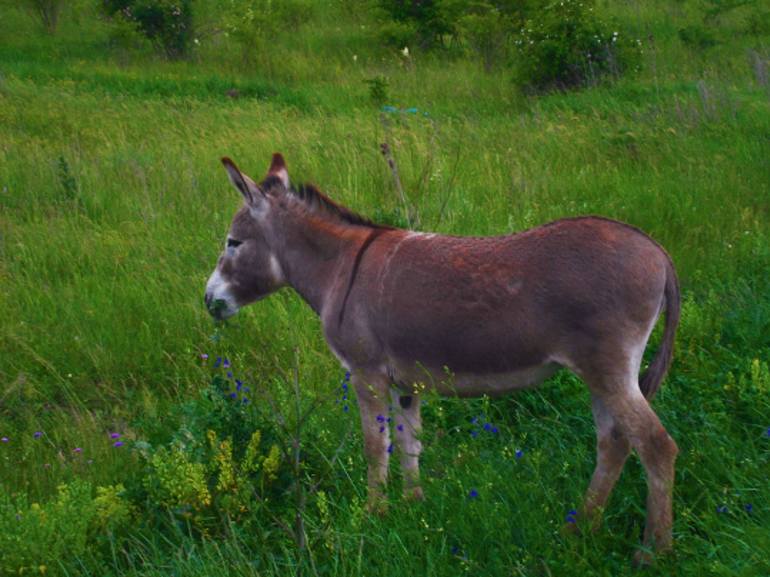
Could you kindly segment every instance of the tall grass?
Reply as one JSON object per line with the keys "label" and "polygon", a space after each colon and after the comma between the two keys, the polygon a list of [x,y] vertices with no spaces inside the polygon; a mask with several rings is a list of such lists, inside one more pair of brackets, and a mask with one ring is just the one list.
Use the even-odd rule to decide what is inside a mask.
{"label": "tall grass", "polygon": [[[107,44],[107,25],[82,15],[79,24],[62,17],[58,38],[40,34],[24,13],[7,8],[0,23],[0,207],[0,437],[0,486],[8,498],[50,503],[60,484],[82,479],[92,489],[139,478],[146,472],[132,441],[164,443],[186,417],[182,407],[209,385],[210,367],[199,354],[228,356],[251,383],[285,397],[295,361],[306,396],[322,400],[305,429],[308,454],[324,455],[352,425],[354,432],[322,487],[329,501],[325,509],[312,493],[305,513],[309,540],[304,551],[282,538],[269,516],[259,517],[259,528],[227,525],[227,539],[194,537],[180,524],[137,521],[134,531],[45,563],[47,573],[159,575],[368,574],[627,575],[643,522],[644,478],[637,461],[629,462],[609,506],[605,525],[598,534],[571,539],[559,532],[567,511],[578,505],[592,471],[594,437],[586,390],[576,378],[562,373],[542,388],[495,401],[428,400],[423,466],[427,502],[407,505],[399,501],[396,473],[389,515],[375,519],[364,513],[365,474],[354,404],[348,413],[335,404],[342,372],[324,345],[319,321],[289,290],[244,310],[225,327],[215,327],[202,307],[202,291],[239,202],[217,160],[225,154],[259,177],[274,150],[284,152],[294,181],[312,180],[333,198],[364,214],[398,223],[401,206],[377,145],[387,140],[394,152],[409,203],[425,230],[471,235],[506,234],[564,216],[591,213],[621,219],[645,229],[671,252],[682,279],[685,301],[675,365],[654,406],[679,445],[674,557],[662,560],[653,574],[766,574],[770,497],[765,480],[770,451],[767,364],[770,353],[770,102],[745,53],[768,43],[744,33],[744,13],[732,11],[712,26],[720,43],[702,52],[683,45],[677,30],[703,21],[697,3],[628,3],[610,7],[646,41],[644,69],[639,75],[581,92],[529,98],[518,93],[504,68],[487,73],[466,57],[415,54],[411,62],[372,44],[359,15],[349,16],[334,3],[319,24],[279,39],[257,68],[247,68],[221,38],[201,47],[192,62],[165,62],[142,50],[118,60]],[[393,113],[371,103],[366,79],[385,75]],[[471,436],[472,419],[482,414],[499,426],[498,435]],[[0,531],[14,535],[18,504],[0,514]],[[119,429],[128,443],[114,448],[107,434]],[[42,556],[49,538],[37,533]]]}

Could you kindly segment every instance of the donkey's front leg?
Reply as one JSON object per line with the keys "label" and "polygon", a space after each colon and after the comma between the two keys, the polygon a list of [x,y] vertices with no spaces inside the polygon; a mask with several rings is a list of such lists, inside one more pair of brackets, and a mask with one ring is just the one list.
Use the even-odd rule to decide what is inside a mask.
{"label": "donkey's front leg", "polygon": [[406,498],[420,500],[424,498],[422,489],[419,483],[419,457],[422,447],[419,437],[421,432],[420,399],[415,395],[404,395],[393,389],[392,394],[393,403],[396,409],[395,420],[396,427],[395,434],[399,447],[400,460],[403,476],[403,491]]}
{"label": "donkey's front leg", "polygon": [[389,383],[386,376],[374,373],[354,372],[352,378],[352,382],[356,391],[361,417],[365,456],[368,464],[368,507],[371,511],[384,512],[387,507],[384,491],[387,480],[389,455],[392,450],[387,420],[388,416],[388,395]]}

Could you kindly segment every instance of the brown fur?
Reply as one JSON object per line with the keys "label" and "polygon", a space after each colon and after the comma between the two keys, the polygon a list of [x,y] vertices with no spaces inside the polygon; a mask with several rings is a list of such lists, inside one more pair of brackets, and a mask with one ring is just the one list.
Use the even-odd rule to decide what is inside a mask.
{"label": "brown fur", "polygon": [[[225,251],[207,287],[206,303],[226,302],[225,309],[212,306],[212,314],[225,316],[287,284],[297,291],[321,317],[326,340],[341,362],[351,370],[361,415],[372,508],[381,506],[388,468],[390,435],[376,418],[396,406],[395,422],[407,495],[419,498],[420,393],[428,389],[457,396],[494,395],[536,384],[563,366],[582,377],[590,390],[597,429],[597,465],[586,496],[581,525],[595,526],[632,447],[639,455],[649,478],[645,543],[662,551],[671,547],[671,503],[677,447],[649,405],[670,364],[679,312],[679,288],[672,261],[661,247],[637,228],[601,217],[572,217],[509,236],[475,238],[425,234],[379,226],[337,204],[313,187],[289,188],[285,162],[276,154],[266,178],[259,186],[224,159],[231,180],[247,200],[232,223],[230,236],[243,244]],[[667,312],[661,347],[640,382],[639,373],[644,348],[658,316]]]}

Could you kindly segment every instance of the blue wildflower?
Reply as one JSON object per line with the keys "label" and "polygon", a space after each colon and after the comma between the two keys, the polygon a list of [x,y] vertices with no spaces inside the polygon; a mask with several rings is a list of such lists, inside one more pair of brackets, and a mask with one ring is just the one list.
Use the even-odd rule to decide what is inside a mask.
{"label": "blue wildflower", "polygon": [[398,424],[397,426],[397,430],[399,431],[403,431],[404,429],[404,428],[403,424]]}
{"label": "blue wildflower", "polygon": [[577,511],[573,509],[569,511],[566,517],[566,522],[574,524],[576,521]]}
{"label": "blue wildflower", "polygon": [[237,393],[235,392],[233,392],[229,394],[229,397],[233,399],[237,398]]}
{"label": "blue wildflower", "polygon": [[477,424],[479,420],[478,417],[475,417],[471,419],[471,423],[473,424]]}
{"label": "blue wildflower", "polygon": [[236,384],[236,390],[240,391],[243,385],[242,381],[237,379],[235,380]]}
{"label": "blue wildflower", "polygon": [[770,439],[770,427],[768,427],[765,433],[767,437],[769,437]]}
{"label": "blue wildflower", "polygon": [[717,507],[716,511],[721,514],[729,512],[728,511],[728,507],[724,504]]}
{"label": "blue wildflower", "polygon": [[486,424],[485,422],[483,426],[484,430],[489,431],[492,429],[492,425],[491,424],[487,422]]}
{"label": "blue wildflower", "polygon": [[744,505],[744,508],[747,513],[752,513],[753,507],[754,506],[750,503],[748,503]]}
{"label": "blue wildflower", "polygon": [[516,459],[518,459],[522,458],[523,454],[523,450],[519,449],[517,449],[514,454]]}
{"label": "blue wildflower", "polygon": [[232,379],[233,377],[233,373],[230,371],[229,370],[226,374],[227,378]]}
{"label": "blue wildflower", "polygon": [[222,362],[222,358],[218,356],[214,364],[214,368],[218,368],[221,364]]}
{"label": "blue wildflower", "polygon": [[377,422],[383,423],[385,422],[385,418],[383,415],[379,414],[378,414],[376,418]]}
{"label": "blue wildflower", "polygon": [[43,434],[41,431],[38,431],[34,433],[33,437],[36,439],[40,438]]}
{"label": "blue wildflower", "polygon": [[229,359],[225,358],[223,363],[223,367],[225,368],[229,368],[230,367],[230,363]]}
{"label": "blue wildflower", "polygon": [[393,445],[392,443],[388,445],[387,451],[390,455],[393,451]]}
{"label": "blue wildflower", "polygon": [[471,489],[468,495],[469,498],[473,499],[478,497],[479,495],[478,491],[474,488],[472,489]]}
{"label": "blue wildflower", "polygon": [[470,431],[472,432],[470,433],[473,438],[475,438],[477,437],[479,433],[478,431],[474,429],[474,430]]}
{"label": "blue wildflower", "polygon": [[493,434],[497,434],[499,432],[497,427],[493,427],[492,426],[491,431]]}
{"label": "blue wildflower", "polygon": [[348,405],[344,405],[343,410],[344,412],[348,412],[349,408],[349,406]]}
{"label": "blue wildflower", "polygon": [[247,404],[249,403],[249,399],[244,397],[242,400],[242,404]]}
{"label": "blue wildflower", "polygon": [[379,431],[381,433],[383,433],[385,431],[385,427],[384,426],[380,426]]}
{"label": "blue wildflower", "polygon": [[458,555],[460,552],[459,546],[453,545],[450,550],[451,554],[454,555]]}

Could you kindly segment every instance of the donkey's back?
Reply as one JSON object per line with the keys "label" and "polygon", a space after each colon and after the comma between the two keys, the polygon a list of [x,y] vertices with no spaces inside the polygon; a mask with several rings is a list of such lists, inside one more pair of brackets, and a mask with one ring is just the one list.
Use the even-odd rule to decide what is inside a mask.
{"label": "donkey's back", "polygon": [[[561,220],[514,235],[476,238],[393,231],[382,234],[369,246],[349,292],[343,324],[327,323],[327,335],[340,356],[363,352],[367,362],[380,367],[398,383],[410,384],[419,379],[444,391],[467,395],[497,392],[534,384],[561,366],[567,366],[586,379],[594,373],[617,373],[638,371],[647,339],[668,297],[676,299],[676,276],[667,253],[644,233],[629,225],[596,216]],[[661,366],[667,366],[671,347],[662,353]]]}

